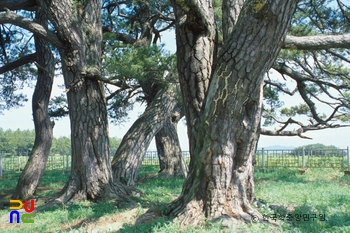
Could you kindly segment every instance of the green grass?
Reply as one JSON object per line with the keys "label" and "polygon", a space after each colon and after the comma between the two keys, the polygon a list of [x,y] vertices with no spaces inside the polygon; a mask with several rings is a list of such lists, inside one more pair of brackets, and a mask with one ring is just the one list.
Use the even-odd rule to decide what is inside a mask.
{"label": "green grass", "polygon": [[[257,197],[264,205],[256,208],[272,222],[274,214],[281,218],[288,214],[294,217],[293,221],[283,220],[278,221],[279,225],[254,223],[240,226],[234,231],[250,232],[350,232],[350,176],[344,176],[342,170],[328,169],[308,169],[302,176],[297,169],[270,169],[263,171],[258,169],[255,173],[255,192]],[[138,203],[136,208],[132,210],[122,209],[117,209],[113,201],[71,203],[63,207],[55,207],[36,214],[34,224],[21,224],[11,225],[2,221],[8,220],[9,208],[4,206],[0,211],[0,232],[88,232],[99,227],[100,232],[105,232],[110,228],[119,229],[117,232],[222,232],[221,222],[216,223],[204,222],[201,226],[184,228],[177,223],[167,221],[165,217],[161,217],[146,224],[134,225],[132,221],[143,214],[148,209],[153,209],[162,212],[169,202],[175,199],[181,192],[183,179],[152,178],[143,180],[135,186],[145,194],[141,197],[134,198]],[[69,175],[68,173],[61,171],[46,171],[40,185],[39,196],[44,197],[52,194],[62,188]],[[15,186],[20,173],[5,173],[5,179],[0,180],[0,199],[9,199],[12,190]],[[156,166],[142,166],[139,177],[157,173],[158,169]],[[303,221],[296,221],[295,216],[312,217],[316,215],[317,219],[310,219]],[[325,214],[325,221],[320,221],[319,214]],[[275,210],[270,210],[269,205],[276,206]]]}

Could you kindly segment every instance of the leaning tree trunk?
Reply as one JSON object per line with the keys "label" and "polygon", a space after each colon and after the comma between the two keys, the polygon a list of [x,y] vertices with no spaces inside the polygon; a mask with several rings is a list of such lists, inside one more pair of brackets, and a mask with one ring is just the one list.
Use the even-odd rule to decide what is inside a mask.
{"label": "leaning tree trunk", "polygon": [[[25,167],[20,176],[12,198],[24,200],[33,197],[42,176],[45,170],[52,142],[54,122],[51,122],[48,113],[48,108],[54,77],[54,58],[48,43],[42,39],[35,37],[36,51],[36,59],[38,66],[38,76],[36,85],[32,100],[32,107],[35,130],[35,140],[31,155]],[[37,20],[44,26],[48,27],[47,18],[39,10],[36,15]]]}
{"label": "leaning tree trunk", "polygon": [[50,20],[53,24],[61,42],[62,46],[58,48],[61,56],[63,73],[65,83],[67,90],[67,95],[71,128],[72,165],[70,177],[57,201],[64,202],[71,200],[82,200],[87,199],[96,200],[110,194],[114,195],[125,194],[126,190],[122,188],[121,184],[113,181],[109,150],[108,127],[106,104],[104,93],[103,84],[97,80],[101,75],[101,46],[102,38],[101,7],[101,1],[97,0],[80,1],[56,0],[48,1],[38,0],[40,7],[47,13]]}
{"label": "leaning tree trunk", "polygon": [[[183,178],[187,177],[187,166],[183,158],[177,133],[177,124],[183,115],[182,112],[182,106],[180,106],[180,101],[175,101],[179,98],[175,98],[173,110],[168,117],[164,118],[163,127],[155,135],[155,139],[158,155],[160,166],[160,170],[159,175],[169,177],[174,177],[174,176]],[[140,80],[140,84],[146,99],[148,105],[155,100],[155,96],[161,89],[168,88],[163,83],[156,79],[152,77],[148,76],[145,80],[141,81]],[[177,85],[173,83],[172,88],[178,89]],[[147,150],[149,143],[145,149],[143,150]],[[168,93],[175,94],[174,92],[170,92]],[[169,76],[170,78],[174,78],[173,76]],[[142,161],[140,159],[140,164]]]}
{"label": "leaning tree trunk", "polygon": [[[205,108],[196,136],[196,148],[192,150],[189,175],[184,184],[181,196],[170,205],[169,215],[177,218],[184,224],[192,223],[202,215],[212,219],[217,219],[225,216],[234,219],[251,221],[253,216],[261,218],[261,215],[251,206],[254,195],[253,168],[252,161],[256,146],[262,106],[262,95],[263,77],[274,61],[281,47],[288,27],[298,1],[267,0],[263,3],[251,0],[245,2],[237,22],[220,51],[220,56],[216,63],[214,74],[208,91]],[[197,33],[200,28],[206,32],[209,18],[207,16],[211,6],[199,1],[191,1],[191,4],[197,4],[199,11],[185,11],[189,9],[183,1],[180,7],[176,5],[177,17],[186,12],[188,21],[182,24],[182,30],[187,29],[193,18],[189,14],[207,14],[202,16],[203,28],[197,26]],[[190,85],[184,74],[182,84]],[[186,103],[191,103],[193,100],[184,95]],[[177,38],[181,40],[181,36],[177,30]]]}
{"label": "leaning tree trunk", "polygon": [[174,111],[177,105],[175,94],[171,86],[169,86],[159,91],[152,101],[147,107],[142,115],[137,119],[124,136],[115,154],[112,164],[113,174],[115,179],[119,180],[128,185],[133,185],[136,179],[137,173],[140,167],[147,149],[153,138],[164,125],[167,119],[171,119]]}
{"label": "leaning tree trunk", "polygon": [[181,108],[179,105],[174,113],[172,113],[172,117],[167,119],[162,129],[155,135],[155,139],[158,155],[160,167],[159,175],[170,178],[172,177],[187,178],[188,169],[183,157],[178,136],[177,131],[177,125],[182,116],[181,112]]}

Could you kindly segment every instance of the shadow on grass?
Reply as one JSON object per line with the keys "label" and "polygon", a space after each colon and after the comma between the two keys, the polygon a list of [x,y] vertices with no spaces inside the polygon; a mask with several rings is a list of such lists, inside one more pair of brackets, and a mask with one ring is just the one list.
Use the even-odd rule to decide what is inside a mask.
{"label": "shadow on grass", "polygon": [[[37,189],[37,194],[36,198],[44,198],[52,195],[56,193],[62,189],[70,174],[64,171],[50,170],[45,171]],[[0,181],[0,209],[8,209],[10,200],[15,188],[17,184],[18,179],[21,173],[19,172],[12,172],[8,173],[5,173],[3,177]]]}
{"label": "shadow on grass", "polygon": [[121,229],[116,232],[122,233],[126,233],[145,232],[154,232],[161,229],[166,230],[164,229],[165,227],[166,229],[170,222],[165,219],[167,218],[160,217],[160,218],[150,221],[144,224],[124,224],[122,229]]}

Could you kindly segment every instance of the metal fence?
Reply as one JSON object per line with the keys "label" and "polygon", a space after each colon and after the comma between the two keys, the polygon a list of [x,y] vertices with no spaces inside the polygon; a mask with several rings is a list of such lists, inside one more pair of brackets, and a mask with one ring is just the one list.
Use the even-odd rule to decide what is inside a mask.
{"label": "metal fence", "polygon": [[[19,172],[23,170],[30,156],[18,156],[4,153],[0,153],[0,176],[2,176],[2,172]],[[70,170],[71,164],[71,155],[65,155],[53,154],[49,156],[46,166],[46,170]],[[142,165],[148,165],[159,166],[159,161],[157,151],[147,151],[143,160]],[[186,162],[189,163],[190,156],[188,151],[184,151],[183,156]]]}
{"label": "metal fence", "polygon": [[256,165],[258,167],[264,168],[273,167],[292,167],[305,169],[306,168],[341,168],[350,170],[350,151],[349,146],[347,149],[325,150],[309,150],[303,149],[298,151],[294,150],[258,150],[255,155]]}
{"label": "metal fence", "polygon": [[[341,168],[350,170],[350,151],[349,147],[347,149],[329,150],[306,150],[304,149],[299,151],[293,150],[257,150],[255,156],[255,167],[265,168],[274,167],[290,167],[306,169],[307,168]],[[11,172],[23,170],[29,157],[27,156],[15,156],[4,153],[0,153],[0,175],[1,177],[3,172]],[[47,170],[69,170],[71,165],[71,155],[57,155],[50,155],[46,167]],[[142,165],[148,165],[159,166],[159,161],[157,151],[147,151],[143,160]],[[183,156],[188,165],[190,159],[189,152],[184,150]]]}

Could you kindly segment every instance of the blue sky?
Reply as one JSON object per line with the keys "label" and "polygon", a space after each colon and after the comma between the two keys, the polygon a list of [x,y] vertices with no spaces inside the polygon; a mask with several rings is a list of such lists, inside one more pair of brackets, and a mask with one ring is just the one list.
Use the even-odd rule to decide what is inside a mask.
{"label": "blue sky", "polygon": [[[289,147],[294,147],[314,143],[321,143],[327,145],[334,145],[341,148],[345,148],[350,145],[350,128],[341,128],[337,129],[330,129],[326,130],[309,132],[304,134],[314,139],[312,140],[308,140],[297,137],[277,137],[261,136],[258,147],[265,147],[277,145]],[[14,130],[18,129],[34,129],[31,110],[31,104],[29,100],[25,106],[17,109],[13,109],[9,111],[5,111],[3,115],[0,115],[0,127],[4,129],[10,129]],[[144,110],[145,106],[136,106],[133,111],[129,113],[129,121],[121,125],[110,124],[110,136],[115,137],[122,138],[132,124]],[[54,129],[54,136],[57,137],[70,135],[69,118],[65,118],[57,122]],[[184,150],[188,150],[188,143],[186,126],[183,121],[180,121],[178,125],[178,132],[182,149]],[[175,52],[175,40],[174,31],[172,31],[164,34],[163,33],[162,42],[166,44],[166,48],[172,52]],[[286,106],[297,105],[301,100],[297,97],[290,98],[284,95],[283,100]],[[63,83],[63,79],[59,77],[55,79],[55,87],[53,91],[53,95],[59,95],[65,91],[57,86]],[[25,92],[31,100],[32,90],[33,89],[26,88]],[[154,142],[150,146],[149,150],[156,150]],[[292,127],[288,129],[294,129]]]}

